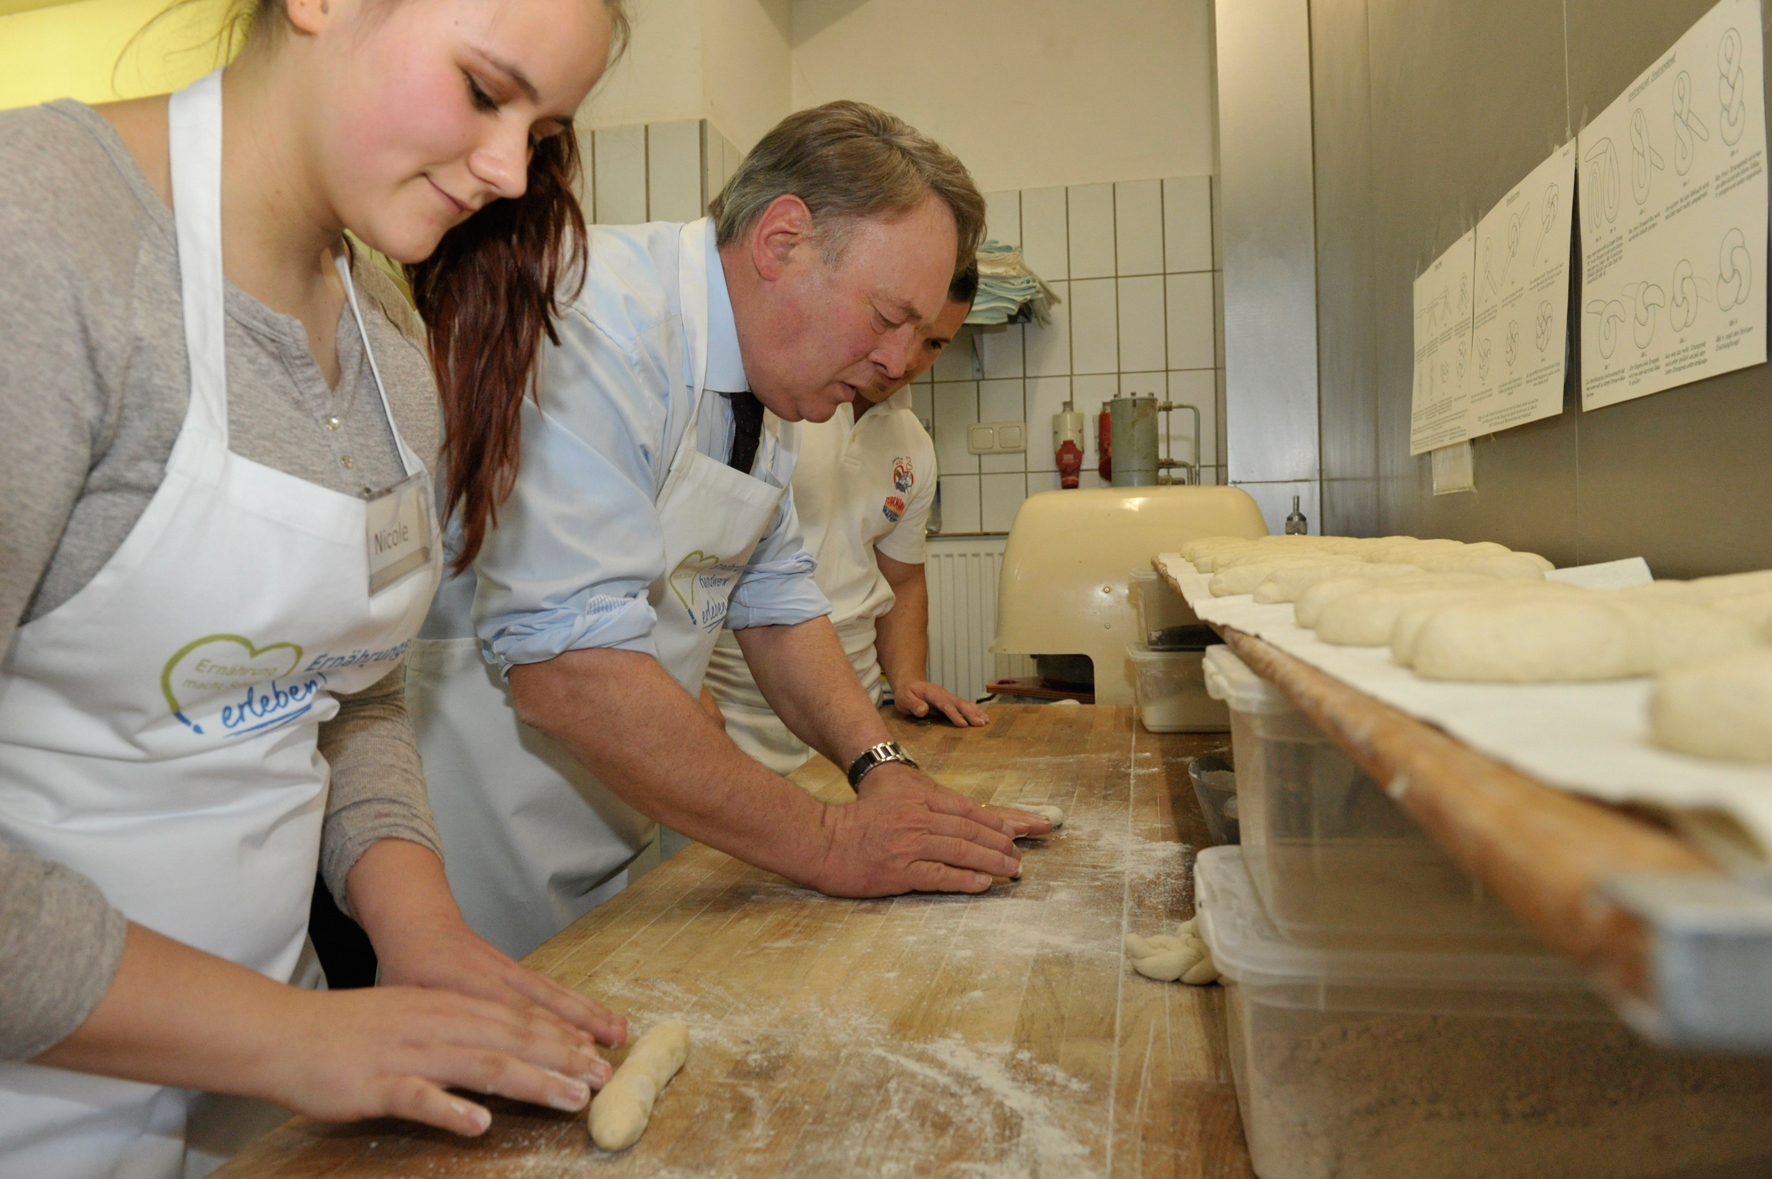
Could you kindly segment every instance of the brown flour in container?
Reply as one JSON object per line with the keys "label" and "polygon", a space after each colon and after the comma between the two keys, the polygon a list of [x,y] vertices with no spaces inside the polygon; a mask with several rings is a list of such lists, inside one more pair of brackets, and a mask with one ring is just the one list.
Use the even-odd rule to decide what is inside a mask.
{"label": "brown flour in container", "polygon": [[1246,1130],[1257,1172],[1266,1179],[1740,1179],[1772,1175],[1772,1061],[1669,1053],[1650,1048],[1617,1021],[1327,1012],[1248,1004],[1242,987],[1232,987],[1228,1006],[1233,1057],[1246,1042],[1247,1058],[1235,1060]]}

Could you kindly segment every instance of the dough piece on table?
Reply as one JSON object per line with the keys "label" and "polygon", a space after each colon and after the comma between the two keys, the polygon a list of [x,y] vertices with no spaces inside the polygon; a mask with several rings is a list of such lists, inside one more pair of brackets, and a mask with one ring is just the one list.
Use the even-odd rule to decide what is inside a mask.
{"label": "dough piece on table", "polygon": [[1383,646],[1388,644],[1397,619],[1410,609],[1523,592],[1549,593],[1545,583],[1538,583],[1536,589],[1510,590],[1508,586],[1529,587],[1532,583],[1499,581],[1493,578],[1475,577],[1471,583],[1449,585],[1379,586],[1335,601],[1324,607],[1317,617],[1315,631],[1318,639],[1331,645],[1348,646]]}
{"label": "dough piece on table", "polygon": [[1322,562],[1310,562],[1278,568],[1254,591],[1255,602],[1263,603],[1296,602],[1305,591],[1322,582],[1358,576],[1373,583],[1423,573],[1419,567],[1411,565],[1378,565],[1343,556]]}
{"label": "dough piece on table", "polygon": [[1214,597],[1220,597],[1251,594],[1263,583],[1280,570],[1297,567],[1318,567],[1321,563],[1320,557],[1301,555],[1293,557],[1268,559],[1250,562],[1234,563],[1222,568],[1214,574],[1209,584],[1210,591]]}
{"label": "dough piece on table", "polygon": [[1163,934],[1147,937],[1131,934],[1125,936],[1125,946],[1134,970],[1144,976],[1159,981],[1181,981],[1190,985],[1207,985],[1219,979],[1219,973],[1206,946],[1196,932],[1194,920],[1180,923],[1176,935]]}
{"label": "dough piece on table", "polygon": [[1744,573],[1700,578],[1686,584],[1700,596],[1707,599],[1732,597],[1753,593],[1772,592],[1772,570],[1761,570]]}
{"label": "dough piece on table", "polygon": [[1512,580],[1542,580],[1549,568],[1555,568],[1549,562],[1535,554],[1507,553],[1491,554],[1427,556],[1419,557],[1415,563],[1424,569],[1436,572],[1471,573]]}
{"label": "dough piece on table", "polygon": [[1662,748],[1705,758],[1754,763],[1772,763],[1772,648],[1761,647],[1719,658],[1688,663],[1658,677],[1648,706],[1652,740]]}
{"label": "dough piece on table", "polygon": [[657,1097],[686,1061],[689,1045],[689,1029],[686,1023],[672,1022],[653,1027],[633,1045],[624,1061],[590,1104],[588,1118],[592,1138],[603,1150],[620,1151],[632,1146],[642,1136]]}
{"label": "dough piece on table", "polygon": [[1522,595],[1495,601],[1469,600],[1444,606],[1422,625],[1413,645],[1411,667],[1424,678],[1458,681],[1532,683],[1601,681],[1653,674],[1686,663],[1748,648],[1755,642],[1753,628],[1740,619],[1704,607],[1675,602],[1636,603],[1608,600],[1604,590],[1567,594]]}
{"label": "dough piece on table", "polygon": [[1015,809],[1042,815],[1051,821],[1053,829],[1061,827],[1065,821],[1066,813],[1062,808],[1048,804],[1015,803],[1010,805]]}
{"label": "dough piece on table", "polygon": [[1711,608],[1744,620],[1760,632],[1763,638],[1772,640],[1772,590],[1711,599],[1708,604]]}
{"label": "dough piece on table", "polygon": [[1372,565],[1350,578],[1335,578],[1313,585],[1301,594],[1295,606],[1295,618],[1299,626],[1308,629],[1315,629],[1322,612],[1332,603],[1366,591],[1466,588],[1492,584],[1494,580],[1466,574],[1422,574],[1386,577],[1380,571],[1389,568],[1408,568],[1404,566]]}

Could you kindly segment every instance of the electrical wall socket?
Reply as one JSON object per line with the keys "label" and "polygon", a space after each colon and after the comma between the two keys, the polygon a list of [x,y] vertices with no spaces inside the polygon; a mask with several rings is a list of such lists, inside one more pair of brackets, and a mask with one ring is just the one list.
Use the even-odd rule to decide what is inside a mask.
{"label": "electrical wall socket", "polygon": [[968,451],[974,455],[1023,453],[1026,449],[1026,426],[1024,421],[977,423],[968,426],[967,435]]}

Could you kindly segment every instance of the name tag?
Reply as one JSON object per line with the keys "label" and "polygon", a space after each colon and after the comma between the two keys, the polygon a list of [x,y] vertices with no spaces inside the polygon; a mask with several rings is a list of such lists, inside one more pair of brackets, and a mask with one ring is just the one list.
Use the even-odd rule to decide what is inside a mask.
{"label": "name tag", "polygon": [[369,592],[372,597],[408,574],[429,565],[435,540],[434,514],[429,476],[421,472],[366,501],[366,537],[369,571]]}

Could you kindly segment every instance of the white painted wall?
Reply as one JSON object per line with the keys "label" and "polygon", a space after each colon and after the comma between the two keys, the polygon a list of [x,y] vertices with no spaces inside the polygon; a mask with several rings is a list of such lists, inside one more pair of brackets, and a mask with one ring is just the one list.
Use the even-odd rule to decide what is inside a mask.
{"label": "white painted wall", "polygon": [[634,35],[627,52],[606,76],[578,113],[579,126],[594,129],[707,118],[743,151],[790,111],[791,0],[628,0]]}
{"label": "white painted wall", "polygon": [[896,113],[958,153],[987,192],[1211,173],[1213,127],[1208,0],[793,0],[792,105],[797,110],[842,97],[867,101]]}

